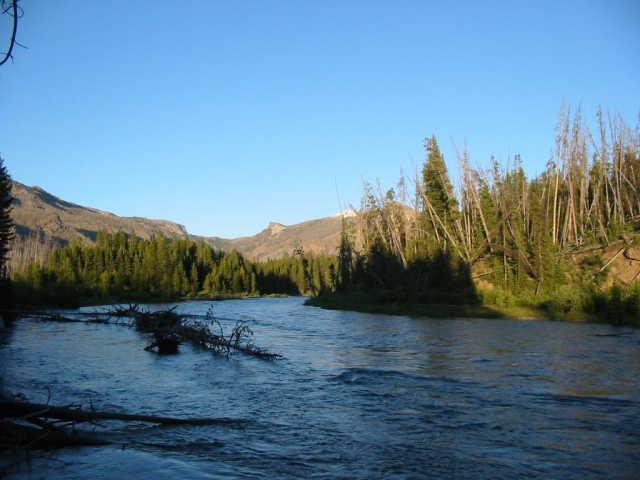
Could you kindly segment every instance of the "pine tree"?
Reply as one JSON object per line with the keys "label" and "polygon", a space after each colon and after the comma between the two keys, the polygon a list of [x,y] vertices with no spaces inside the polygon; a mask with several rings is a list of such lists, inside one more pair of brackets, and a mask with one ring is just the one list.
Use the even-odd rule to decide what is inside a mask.
{"label": "pine tree", "polygon": [[8,275],[7,261],[11,242],[14,237],[14,231],[13,222],[10,214],[12,201],[11,190],[12,186],[9,174],[4,164],[4,160],[0,157],[0,281],[7,279]]}
{"label": "pine tree", "polygon": [[189,282],[189,288],[190,292],[194,294],[198,293],[199,289],[199,278],[197,266],[195,262],[192,262],[191,266]]}
{"label": "pine tree", "polygon": [[428,155],[423,170],[424,207],[427,221],[428,230],[435,230],[441,234],[443,229],[448,227],[458,214],[458,205],[448,173],[444,158],[440,150],[435,135],[425,141],[425,146]]}

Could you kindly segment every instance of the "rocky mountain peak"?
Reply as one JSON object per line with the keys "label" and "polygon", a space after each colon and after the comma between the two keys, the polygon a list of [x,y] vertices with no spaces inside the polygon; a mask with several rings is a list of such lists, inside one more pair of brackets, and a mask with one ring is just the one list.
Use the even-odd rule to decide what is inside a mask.
{"label": "rocky mountain peak", "polygon": [[287,228],[286,226],[280,223],[275,222],[271,222],[268,224],[267,231],[268,229],[270,235],[274,236],[279,234],[281,232]]}

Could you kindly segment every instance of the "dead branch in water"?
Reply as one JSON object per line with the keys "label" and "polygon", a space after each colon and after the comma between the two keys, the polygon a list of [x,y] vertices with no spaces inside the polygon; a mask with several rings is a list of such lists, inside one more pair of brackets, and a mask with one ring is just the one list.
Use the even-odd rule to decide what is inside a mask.
{"label": "dead branch in water", "polygon": [[[147,313],[139,304],[130,304],[126,307],[122,307],[117,305],[112,307],[111,309],[105,309],[103,313],[111,317],[126,317],[135,316],[140,314]],[[100,313],[99,311],[95,313]]]}
{"label": "dead branch in water", "polygon": [[[243,322],[237,322],[230,334],[227,338],[220,323],[217,319],[211,317],[207,321],[196,320],[184,320],[175,326],[175,332],[178,337],[211,351],[216,354],[228,356],[234,351],[239,351],[266,360],[274,360],[281,357],[281,355],[269,352],[252,344],[249,340],[253,335],[253,331]],[[214,333],[213,328],[219,329],[219,333]]]}
{"label": "dead branch in water", "polygon": [[2,421],[0,424],[0,449],[29,449],[60,448],[70,446],[89,446],[106,445],[111,443],[88,432],[70,431],[45,428],[36,428],[8,421]]}
{"label": "dead branch in water", "polygon": [[238,420],[226,418],[179,418],[108,412],[89,411],[78,408],[62,407],[7,400],[0,400],[0,406],[1,416],[7,418],[11,417],[20,418],[31,416],[46,419],[53,419],[70,421],[78,423],[93,422],[97,420],[114,420],[144,422],[166,425],[203,425],[237,423]]}
{"label": "dead branch in water", "polygon": [[[67,312],[63,315],[49,312],[29,312],[23,316],[49,321],[68,323],[88,323],[107,324],[134,327],[141,332],[153,334],[153,341],[144,349],[151,350],[158,348],[159,353],[175,353],[180,343],[189,342],[214,353],[228,357],[235,351],[266,360],[274,360],[282,357],[282,355],[271,352],[252,343],[253,332],[245,322],[237,322],[227,336],[218,318],[214,316],[211,309],[204,315],[180,314],[175,312],[176,307],[153,312],[144,309],[137,304],[131,304],[126,307],[116,306],[109,310],[89,312]],[[83,317],[80,319],[69,318],[71,315]]]}
{"label": "dead branch in water", "polygon": [[[223,424],[238,425],[242,420],[226,418],[179,418],[107,412],[101,412],[71,407],[60,407],[43,404],[37,404],[2,398],[0,404],[0,449],[24,449],[57,448],[72,446],[84,446],[105,445],[111,442],[92,432],[80,431],[75,429],[76,424],[87,423],[94,423],[98,420],[112,420],[132,422],[141,422],[165,425],[202,425]],[[62,422],[74,428],[70,430],[58,425]],[[27,422],[37,426],[38,428],[16,422]]]}

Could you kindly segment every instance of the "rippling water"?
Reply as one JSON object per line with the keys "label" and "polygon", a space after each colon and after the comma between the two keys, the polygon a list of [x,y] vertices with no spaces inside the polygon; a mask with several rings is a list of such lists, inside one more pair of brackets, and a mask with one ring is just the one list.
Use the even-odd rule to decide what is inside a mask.
{"label": "rippling water", "polygon": [[[170,478],[482,478],[640,478],[640,330],[621,329],[606,325],[527,321],[456,319],[438,320],[322,310],[303,306],[301,298],[226,301],[215,303],[215,312],[225,326],[244,319],[254,331],[256,344],[285,355],[283,360],[268,362],[238,354],[227,360],[183,345],[179,355],[163,356],[144,351],[148,337],[127,327],[90,324],[64,324],[22,320],[0,339],[0,371],[9,390],[26,394],[30,401],[44,402],[51,393],[51,404],[81,403],[102,410],[170,416],[228,417],[235,420],[222,425],[165,427],[111,423],[100,427],[116,445],[36,453],[31,463],[10,471],[9,478]],[[205,314],[210,302],[179,303],[179,312]]]}

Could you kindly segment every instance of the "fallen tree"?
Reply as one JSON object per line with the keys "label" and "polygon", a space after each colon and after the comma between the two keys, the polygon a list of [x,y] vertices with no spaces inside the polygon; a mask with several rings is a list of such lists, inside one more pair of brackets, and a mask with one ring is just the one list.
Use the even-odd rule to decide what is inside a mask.
{"label": "fallen tree", "polygon": [[40,449],[59,448],[71,446],[91,446],[106,445],[111,443],[89,432],[81,432],[74,430],[57,429],[47,428],[38,428],[24,425],[9,421],[2,421],[0,424],[0,449]]}
{"label": "fallen tree", "polygon": [[[239,352],[266,360],[273,360],[283,357],[279,354],[273,353],[252,343],[253,332],[246,323],[240,321],[235,324],[230,333],[226,334],[220,322],[210,309],[206,315],[182,314],[175,312],[175,308],[151,312],[134,303],[125,307],[116,306],[109,310],[88,312],[69,312],[64,315],[48,312],[29,312],[24,316],[41,320],[67,323],[71,322],[109,324],[133,327],[140,331],[152,334],[152,339],[146,350],[157,348],[159,353],[176,353],[179,344],[187,342],[208,350],[215,354],[228,356],[235,352]],[[81,318],[70,318],[76,316]]]}
{"label": "fallen tree", "polygon": [[1,416],[7,418],[13,417],[28,420],[32,418],[51,419],[70,421],[77,423],[92,422],[99,420],[112,420],[131,421],[170,425],[205,425],[237,422],[237,420],[226,418],[180,418],[134,414],[127,414],[112,412],[103,412],[91,410],[84,410],[80,408],[52,406],[44,404],[38,404],[8,400],[0,400],[0,408]]}
{"label": "fallen tree", "polygon": [[[223,424],[238,424],[241,420],[226,418],[179,418],[87,410],[76,407],[64,407],[24,402],[3,398],[0,402],[0,448],[10,449],[30,449],[57,448],[71,446],[87,446],[104,445],[112,442],[94,433],[76,430],[74,426],[84,423],[92,424],[99,420],[113,420],[131,422],[141,422],[165,425],[200,425]],[[25,425],[26,422],[35,426]]]}

